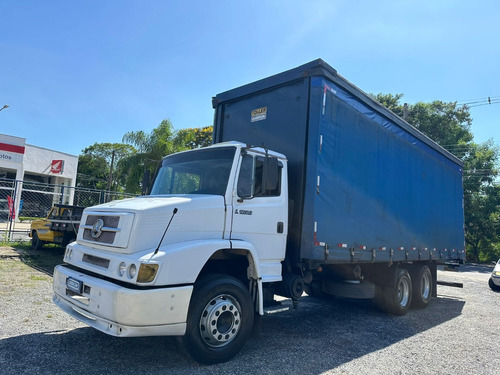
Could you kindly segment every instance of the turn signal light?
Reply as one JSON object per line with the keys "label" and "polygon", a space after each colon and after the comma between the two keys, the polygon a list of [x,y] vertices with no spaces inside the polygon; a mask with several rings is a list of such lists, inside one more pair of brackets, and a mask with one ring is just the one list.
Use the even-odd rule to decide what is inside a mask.
{"label": "turn signal light", "polygon": [[141,263],[141,265],[139,269],[137,280],[138,283],[148,283],[153,281],[157,272],[159,265],[157,264],[149,264]]}

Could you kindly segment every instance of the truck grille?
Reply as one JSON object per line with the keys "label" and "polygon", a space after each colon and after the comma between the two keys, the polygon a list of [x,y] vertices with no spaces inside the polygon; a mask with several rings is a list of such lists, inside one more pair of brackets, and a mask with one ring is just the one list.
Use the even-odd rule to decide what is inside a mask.
{"label": "truck grille", "polygon": [[119,227],[120,217],[118,216],[94,215],[90,215],[86,217],[85,225],[81,226],[84,230],[83,235],[83,239],[89,241],[108,244],[113,244],[115,240],[116,234],[122,230]]}
{"label": "truck grille", "polygon": [[[109,247],[109,251],[122,251],[121,249],[127,248],[134,220],[134,213],[128,212],[111,212],[86,210],[83,215],[77,240]],[[115,247],[116,250],[110,249]]]}

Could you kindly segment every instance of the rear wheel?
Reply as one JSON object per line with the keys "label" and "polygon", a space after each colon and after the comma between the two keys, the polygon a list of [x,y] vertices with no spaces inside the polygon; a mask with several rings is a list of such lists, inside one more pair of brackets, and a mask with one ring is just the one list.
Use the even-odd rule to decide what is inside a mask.
{"label": "rear wheel", "polygon": [[31,245],[32,249],[40,250],[44,244],[44,242],[40,240],[36,231],[35,231],[32,236],[32,240]]}
{"label": "rear wheel", "polygon": [[394,315],[405,315],[408,311],[410,307],[412,296],[412,283],[410,275],[406,269],[401,268],[397,271],[396,278],[396,282],[394,286],[382,286],[378,285],[376,291],[375,302],[385,311]]}
{"label": "rear wheel", "polygon": [[228,361],[238,353],[247,341],[252,331],[254,314],[252,301],[247,288],[238,280],[232,277],[223,275],[218,275],[205,278],[196,283],[189,309],[186,333],[181,339],[182,344],[189,354],[197,361],[202,363],[211,364]]}
{"label": "rear wheel", "polygon": [[413,306],[418,308],[422,308],[426,307],[429,303],[431,299],[432,293],[432,277],[431,272],[428,266],[424,264],[419,270],[418,274],[414,276],[412,280],[413,284],[412,302]]}

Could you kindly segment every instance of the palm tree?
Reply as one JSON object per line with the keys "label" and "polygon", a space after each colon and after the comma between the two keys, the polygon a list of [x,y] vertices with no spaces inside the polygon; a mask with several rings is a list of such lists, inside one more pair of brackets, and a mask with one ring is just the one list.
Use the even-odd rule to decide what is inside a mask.
{"label": "palm tree", "polygon": [[157,128],[153,129],[151,133],[147,134],[143,131],[135,131],[127,132],[123,137],[122,142],[133,145],[137,149],[137,153],[121,160],[120,165],[121,169],[128,172],[126,182],[126,192],[132,192],[139,193],[143,187],[143,176],[148,175],[152,176],[156,169],[160,160],[167,155],[186,149],[186,147],[178,144],[174,144],[175,132],[172,124],[169,119],[164,119]]}

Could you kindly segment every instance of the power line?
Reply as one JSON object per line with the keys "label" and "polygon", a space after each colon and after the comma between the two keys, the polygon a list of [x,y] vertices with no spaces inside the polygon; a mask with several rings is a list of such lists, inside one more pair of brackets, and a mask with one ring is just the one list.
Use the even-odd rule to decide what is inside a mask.
{"label": "power line", "polygon": [[470,108],[482,106],[496,104],[500,104],[500,100],[495,100],[497,101],[491,101],[488,103],[479,104],[471,105],[467,106]]}
{"label": "power line", "polygon": [[461,101],[457,101],[458,106],[459,105],[464,105],[469,107],[470,108],[480,106],[496,104],[500,104],[500,96],[491,96],[487,97],[476,99],[465,100]]}
{"label": "power line", "polygon": [[469,104],[473,103],[480,102],[488,101],[488,99],[495,100],[500,99],[500,96],[487,96],[489,97],[484,97],[472,99],[462,100],[457,101],[457,104]]}

